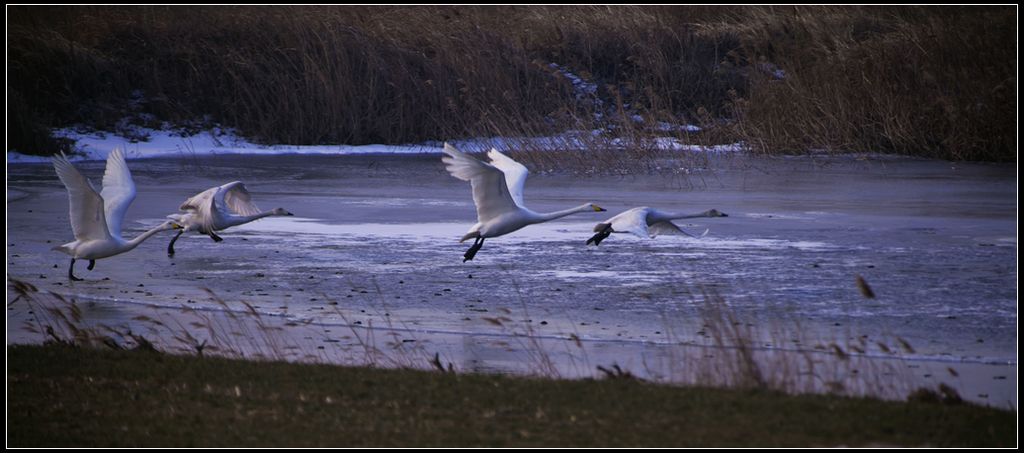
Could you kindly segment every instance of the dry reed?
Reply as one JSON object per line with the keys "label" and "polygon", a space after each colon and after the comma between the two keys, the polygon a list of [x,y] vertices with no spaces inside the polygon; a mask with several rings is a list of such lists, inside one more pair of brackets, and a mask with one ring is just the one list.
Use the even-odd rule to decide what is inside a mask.
{"label": "dry reed", "polygon": [[[111,131],[133,125],[158,126],[165,121],[191,132],[220,123],[258,142],[298,144],[416,143],[470,137],[539,137],[580,130],[580,136],[565,139],[564,148],[588,152],[566,158],[588,167],[657,168],[655,138],[667,137],[702,146],[740,141],[761,153],[840,152],[889,152],[964,160],[1015,160],[1015,16],[1013,7],[763,7],[417,6],[301,7],[237,6],[9,7],[9,148],[49,155],[62,147],[46,135],[49,128],[76,125]],[[674,128],[687,123],[703,128],[698,133]],[[563,158],[529,154],[538,161]],[[529,151],[528,139],[516,146]]]}

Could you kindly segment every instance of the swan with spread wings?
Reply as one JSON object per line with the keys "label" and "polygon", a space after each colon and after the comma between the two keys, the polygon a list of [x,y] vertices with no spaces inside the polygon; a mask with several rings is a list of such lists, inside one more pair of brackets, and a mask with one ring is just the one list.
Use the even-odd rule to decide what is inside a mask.
{"label": "swan with spread wings", "polygon": [[630,209],[596,225],[594,229],[596,234],[586,241],[587,245],[593,244],[597,246],[602,241],[613,233],[630,233],[642,238],[651,238],[661,235],[683,235],[693,237],[702,237],[707,234],[708,229],[698,236],[687,232],[671,221],[671,220],[708,217],[727,217],[728,215],[714,209],[695,214],[674,213],[646,207],[638,207]]}
{"label": "swan with spread wings", "polygon": [[271,216],[289,216],[294,215],[282,208],[262,212],[252,201],[251,195],[241,181],[235,181],[227,184],[210,188],[186,200],[179,208],[180,213],[172,214],[167,217],[182,229],[170,242],[167,249],[168,256],[175,256],[174,244],[183,233],[194,231],[208,236],[216,242],[224,240],[215,232]]}
{"label": "swan with spread wings", "polygon": [[102,191],[98,193],[87,178],[73,166],[63,153],[52,160],[56,173],[67,189],[70,209],[69,217],[75,240],[52,249],[71,255],[71,261],[68,272],[69,280],[82,281],[73,272],[75,261],[81,259],[89,260],[88,270],[93,270],[96,260],[128,252],[156,233],[179,227],[173,221],[167,221],[129,240],[122,239],[122,226],[126,212],[136,196],[136,187],[129,170],[122,150],[116,149],[108,155],[102,186]]}
{"label": "swan with spread wings", "polygon": [[548,213],[537,213],[525,207],[523,200],[523,190],[528,173],[526,167],[493,148],[487,154],[490,162],[484,162],[472,157],[445,142],[443,161],[448,171],[453,177],[470,182],[479,221],[461,238],[460,242],[473,238],[475,244],[464,254],[464,262],[472,260],[486,239],[510,233],[529,225],[549,221],[569,215],[584,212],[600,212],[606,210],[592,203],[588,203],[569,209]]}

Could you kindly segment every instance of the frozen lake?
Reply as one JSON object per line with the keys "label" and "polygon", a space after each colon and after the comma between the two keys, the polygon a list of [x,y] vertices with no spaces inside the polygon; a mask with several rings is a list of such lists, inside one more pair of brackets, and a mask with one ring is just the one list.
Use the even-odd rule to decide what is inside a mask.
{"label": "frozen lake", "polygon": [[[175,313],[160,307],[243,313],[251,309],[286,326],[301,325],[310,344],[338,348],[382,331],[418,345],[428,356],[438,352],[460,370],[535,370],[535,358],[524,358],[524,338],[560,344],[578,339],[587,353],[559,361],[564,346],[553,347],[555,362],[573,364],[559,375],[593,375],[594,365],[619,364],[635,373],[658,376],[652,361],[665,360],[670,345],[715,346],[708,329],[709,306],[716,300],[750,328],[759,352],[818,353],[826,343],[861,344],[854,352],[866,358],[945,367],[972,367],[982,385],[963,389],[963,396],[994,404],[1017,398],[1016,169],[1010,165],[953,163],[901,158],[763,158],[719,156],[685,176],[579,177],[535,174],[526,182],[525,201],[535,211],[554,211],[593,201],[610,212],[579,214],[486,241],[474,262],[461,262],[469,243],[456,242],[476,220],[469,184],[448,176],[437,154],[397,156],[223,156],[128,161],[140,194],[126,216],[127,238],[157,224],[187,197],[209,187],[242,179],[262,209],[285,207],[296,217],[266,219],[222,232],[221,244],[199,235],[181,237],[173,259],[164,252],[172,233],[159,234],[132,252],[99,261],[91,273],[79,262],[75,273],[87,281],[71,283],[66,278],[68,257],[49,248],[71,240],[66,193],[49,164],[8,164],[7,275],[88,304],[85,315],[109,325],[131,325],[141,312]],[[704,238],[661,237],[649,241],[617,233],[597,247],[583,245],[595,224],[636,205],[697,213],[714,207],[730,217],[679,221],[689,231],[711,230]],[[42,340],[20,326],[32,317],[24,303],[8,306],[8,342]],[[75,163],[98,186],[103,162]],[[966,373],[952,372],[945,376],[917,373],[923,384]],[[876,298],[863,297],[856,277],[868,282]]]}

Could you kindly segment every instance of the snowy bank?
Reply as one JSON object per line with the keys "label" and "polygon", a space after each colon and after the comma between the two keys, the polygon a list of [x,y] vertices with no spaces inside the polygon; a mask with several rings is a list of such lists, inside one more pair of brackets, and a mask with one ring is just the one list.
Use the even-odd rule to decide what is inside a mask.
{"label": "snowy bank", "polygon": [[[399,145],[261,145],[252,143],[232,133],[217,129],[188,136],[177,131],[165,130],[143,130],[141,135],[148,138],[145,142],[113,133],[101,132],[81,133],[68,128],[55,131],[56,136],[74,140],[77,151],[70,160],[104,160],[113,149],[122,148],[129,159],[168,157],[187,157],[236,154],[257,155],[283,155],[287,154],[308,155],[399,154],[440,154],[443,146],[442,142],[428,142],[421,144]],[[494,147],[502,151],[529,149],[534,150],[571,150],[586,149],[593,146],[595,133],[581,132],[569,132],[559,136],[547,137],[500,137],[453,140],[452,144],[469,152],[482,152]],[[713,152],[734,152],[743,150],[744,146],[740,143],[707,147],[684,143],[675,137],[659,137],[650,142],[644,142],[643,147],[674,151]],[[48,157],[23,154],[10,150],[7,154],[7,163],[17,163],[50,162]],[[608,141],[609,146],[625,148],[631,144],[619,138]]]}

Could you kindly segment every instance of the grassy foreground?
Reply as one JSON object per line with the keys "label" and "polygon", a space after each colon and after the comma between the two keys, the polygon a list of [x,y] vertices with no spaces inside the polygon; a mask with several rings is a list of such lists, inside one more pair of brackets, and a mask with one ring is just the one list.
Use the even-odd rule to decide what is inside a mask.
{"label": "grassy foreground", "polygon": [[144,352],[94,350],[54,345],[7,347],[7,441],[9,447],[250,446],[854,446],[874,445],[929,446],[1016,446],[1015,412],[965,405],[890,402],[822,396],[788,396],[776,393],[662,386],[622,379],[575,381],[538,380],[491,375],[455,375],[433,372],[274,363],[176,356]]}

